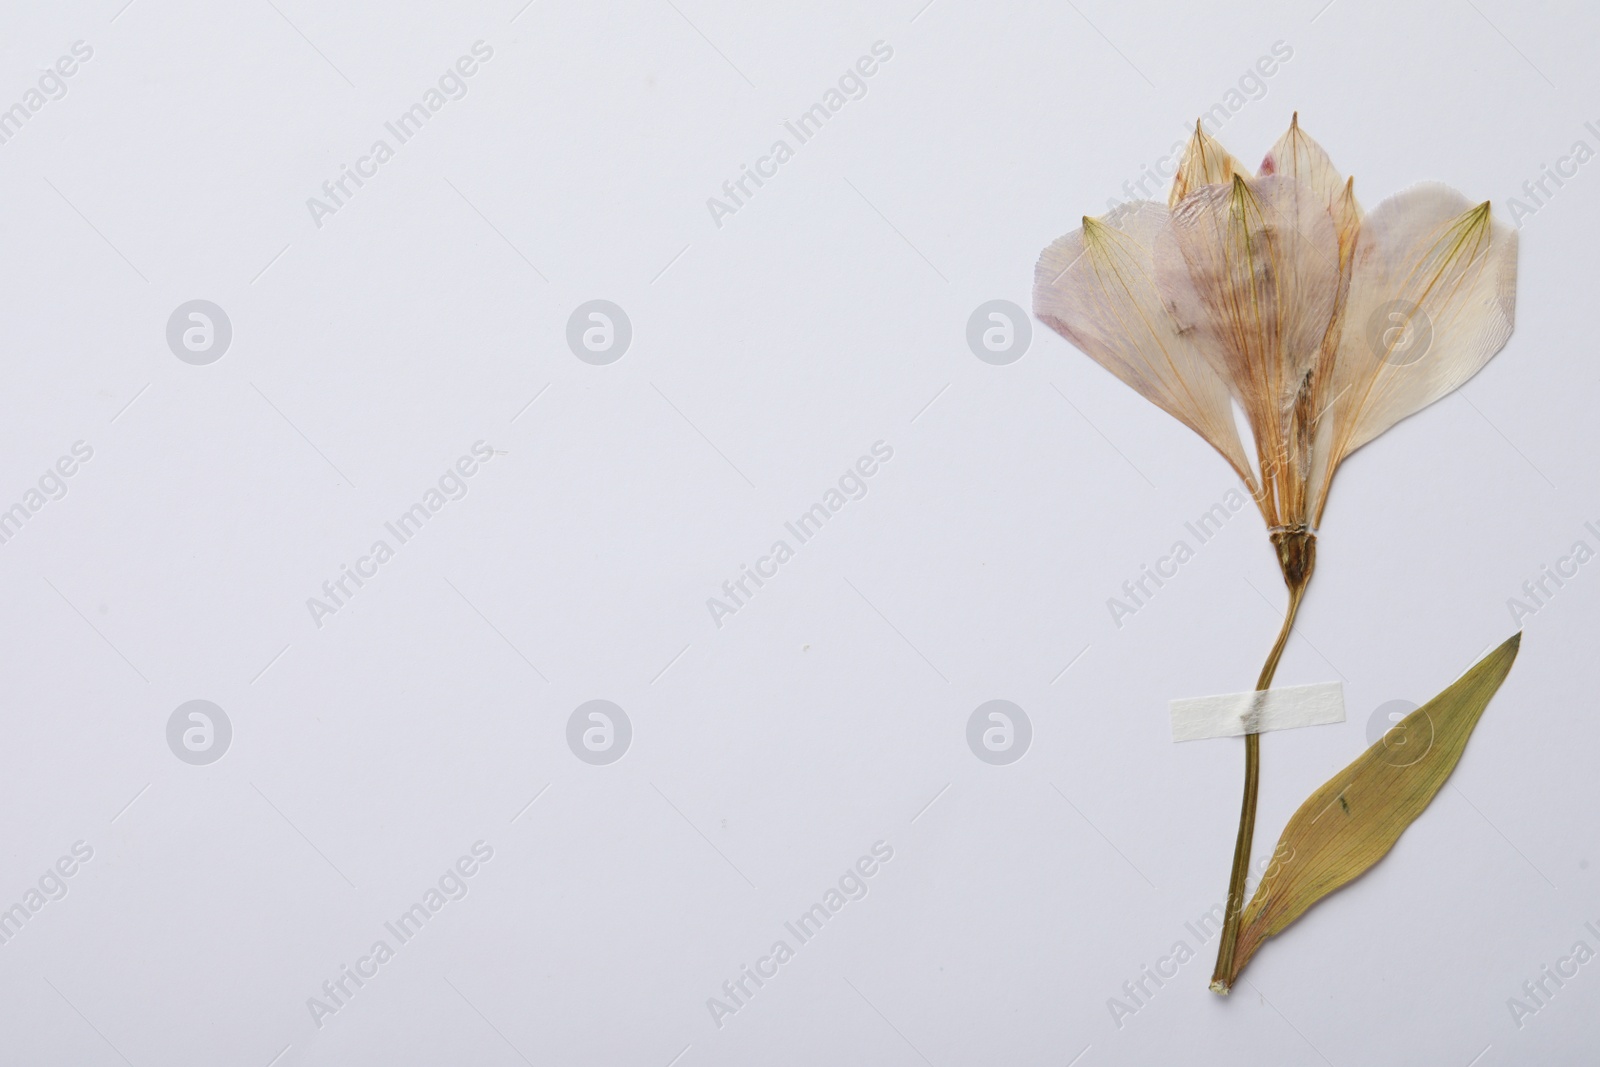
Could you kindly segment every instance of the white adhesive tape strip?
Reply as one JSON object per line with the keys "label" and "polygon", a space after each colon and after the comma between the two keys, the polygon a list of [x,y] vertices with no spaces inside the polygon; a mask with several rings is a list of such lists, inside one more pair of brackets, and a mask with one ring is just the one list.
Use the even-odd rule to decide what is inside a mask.
{"label": "white adhesive tape strip", "polygon": [[1230,736],[1343,722],[1345,717],[1341,682],[1315,684],[1171,701],[1171,727],[1174,742]]}

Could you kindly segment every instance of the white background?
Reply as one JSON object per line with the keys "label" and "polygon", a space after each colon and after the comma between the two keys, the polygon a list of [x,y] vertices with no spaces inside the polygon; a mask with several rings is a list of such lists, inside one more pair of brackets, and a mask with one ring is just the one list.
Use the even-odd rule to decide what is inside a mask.
{"label": "white background", "polygon": [[[0,551],[0,908],[17,901],[80,839],[94,855],[0,952],[0,1062],[25,1065],[670,1064],[1580,1064],[1594,1060],[1600,963],[1590,963],[1519,1029],[1506,1002],[1597,925],[1595,643],[1600,563],[1590,563],[1526,623],[1522,655],[1444,792],[1379,866],[1265,947],[1227,1001],[1205,990],[1215,950],[1184,928],[1224,894],[1242,778],[1242,741],[1169,742],[1167,700],[1249,687],[1276,630],[1284,595],[1259,517],[1247,508],[1120,628],[1105,604],[1235,483],[1211,449],[1039,325],[1021,362],[991,367],[967,349],[966,318],[992,298],[1026,305],[1037,251],[1117,195],[1281,40],[1293,54],[1219,132],[1253,164],[1298,111],[1367,203],[1429,178],[1507,206],[1600,117],[1594,12],[1487,0],[1219,5],[822,2],[784,7],[678,0],[421,5],[99,0],[8,9],[0,37],[0,108],[17,102],[76,40],[94,54],[0,151],[4,387],[0,391],[0,508],[12,505],[80,439],[94,456]],[[1405,422],[1342,468],[1323,527],[1318,572],[1278,682],[1344,681],[1349,721],[1265,737],[1258,856],[1306,794],[1365,748],[1368,715],[1387,700],[1424,701],[1515,627],[1506,602],[1599,521],[1593,320],[1600,163],[1590,163],[1523,222],[1516,334],[1464,392]],[[497,457],[338,613],[315,626],[306,603],[480,439]],[[894,459],[735,616],[715,627],[705,604],[879,439]],[[706,1004],[877,840],[895,852],[848,907],[719,1029]],[[719,229],[705,204],[879,40],[894,53],[855,99]],[[479,839],[494,858],[336,1014],[314,1023],[307,1002]],[[306,203],[480,39],[494,58],[335,215],[315,226]],[[990,767],[966,747],[967,716],[993,697],[1024,707],[1035,736],[1019,763]],[[567,316],[595,297],[624,307],[635,337],[619,363],[592,367],[567,350]],[[609,767],[581,763],[564,740],[572,709],[601,697],[627,710],[632,747]],[[226,309],[234,340],[208,367],[178,361],[164,339],[172,310],[200,297]],[[167,748],[167,718],[192,698],[224,708],[234,737],[220,762],[191,767]],[[1182,938],[1197,956],[1119,1027],[1107,1003]]]}

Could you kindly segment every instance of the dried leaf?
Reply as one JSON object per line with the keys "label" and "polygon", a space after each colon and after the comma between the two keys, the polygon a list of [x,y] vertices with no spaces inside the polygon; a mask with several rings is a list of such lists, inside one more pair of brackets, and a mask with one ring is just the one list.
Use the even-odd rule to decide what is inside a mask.
{"label": "dried leaf", "polygon": [[1346,768],[1311,795],[1290,820],[1279,841],[1273,861],[1243,915],[1233,971],[1236,975],[1266,939],[1279,933],[1320,899],[1359,876],[1383,857],[1432,800],[1455,767],[1480,716],[1510,670],[1520,644],[1520,632],[1492,651],[1440,694],[1410,714]]}

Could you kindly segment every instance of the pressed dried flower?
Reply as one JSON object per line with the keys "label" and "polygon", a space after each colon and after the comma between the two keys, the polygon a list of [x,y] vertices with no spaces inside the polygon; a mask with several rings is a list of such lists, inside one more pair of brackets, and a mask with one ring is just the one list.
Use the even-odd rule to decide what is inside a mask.
{"label": "pressed dried flower", "polygon": [[[1499,351],[1511,333],[1515,298],[1516,233],[1492,218],[1488,202],[1475,204],[1441,184],[1417,184],[1363,213],[1352,180],[1341,175],[1321,147],[1299,128],[1297,114],[1253,177],[1197,122],[1166,204],[1131,201],[1054,242],[1041,253],[1035,272],[1034,313],[1093,359],[1209,442],[1246,483],[1267,525],[1290,596],[1282,628],[1257,681],[1258,690],[1269,687],[1315,565],[1316,537],[1334,475],[1345,458],[1406,417],[1457,389]],[[1259,772],[1259,736],[1246,736],[1246,786],[1214,989],[1225,993],[1237,972],[1235,953],[1253,830]],[[1236,406],[1254,438],[1248,453],[1236,427]]]}

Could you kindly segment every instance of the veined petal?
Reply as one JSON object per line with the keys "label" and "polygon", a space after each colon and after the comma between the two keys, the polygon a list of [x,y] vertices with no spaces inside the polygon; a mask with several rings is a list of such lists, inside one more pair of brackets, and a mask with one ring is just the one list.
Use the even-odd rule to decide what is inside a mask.
{"label": "veined petal", "polygon": [[1228,391],[1222,380],[1168,315],[1156,286],[1152,247],[1169,220],[1168,209],[1151,201],[1127,202],[1099,219],[1084,218],[1084,226],[1052,243],[1041,255],[1035,271],[1034,314],[1113,374],[1211,443],[1255,491],[1254,480],[1234,424]]}
{"label": "veined petal", "polygon": [[1338,242],[1328,208],[1300,183],[1277,177],[1251,180],[1235,177],[1230,184],[1209,186],[1190,196],[1172,216],[1169,239],[1156,249],[1159,278],[1181,327],[1194,327],[1204,350],[1249,412],[1251,396],[1264,396],[1277,411],[1293,399],[1318,353],[1335,304],[1339,282]]}
{"label": "veined petal", "polygon": [[1430,183],[1413,187],[1380,204],[1363,222],[1354,257],[1342,338],[1329,396],[1336,428],[1332,465],[1408,416],[1457,389],[1502,348],[1512,331],[1515,300],[1517,234],[1491,218],[1489,203],[1471,204],[1462,194],[1442,185]]}
{"label": "veined petal", "polygon": [[1250,180],[1235,176],[1229,184],[1207,186],[1186,198],[1174,213],[1166,236],[1156,248],[1158,281],[1180,330],[1192,331],[1196,346],[1226,382],[1251,422],[1268,492],[1278,483],[1280,497],[1263,508],[1275,522],[1304,521],[1303,488],[1310,468],[1311,444],[1297,415],[1313,404],[1321,388],[1314,374],[1341,292],[1338,240],[1328,206],[1306,186],[1282,175]]}
{"label": "veined petal", "polygon": [[1339,172],[1321,146],[1304,132],[1298,125],[1298,114],[1294,113],[1289,128],[1264,157],[1258,172],[1259,176],[1281,175],[1304,184],[1325,203],[1334,207],[1346,191],[1346,180]]}
{"label": "veined petal", "polygon": [[1340,269],[1347,274],[1363,215],[1362,210],[1354,195],[1353,180],[1342,177],[1323,148],[1298,125],[1298,112],[1292,115],[1290,127],[1263,159],[1259,172],[1260,176],[1278,175],[1290,179],[1310,191],[1311,195],[1326,204],[1334,221],[1338,241]]}
{"label": "veined petal", "polygon": [[1341,265],[1347,269],[1355,246],[1364,215],[1353,191],[1353,177],[1346,180],[1342,189],[1335,198],[1331,206],[1331,212],[1338,234]]}
{"label": "veined petal", "polygon": [[1328,388],[1335,376],[1348,305],[1348,292],[1354,257],[1362,222],[1362,211],[1354,195],[1352,178],[1347,180],[1331,207],[1339,246],[1340,290],[1336,309],[1325,335],[1315,377],[1317,388],[1303,417],[1308,420],[1302,427],[1301,435],[1311,442],[1311,458],[1305,481],[1304,500],[1308,506],[1299,510],[1308,512],[1314,526],[1320,519],[1321,502],[1325,501],[1328,484],[1338,461],[1335,455],[1335,422],[1330,409],[1336,390]]}
{"label": "veined petal", "polygon": [[1218,141],[1206,133],[1201,122],[1197,120],[1195,130],[1186,147],[1169,195],[1169,208],[1176,208],[1180,201],[1205,186],[1226,183],[1236,175],[1248,177],[1248,172]]}

